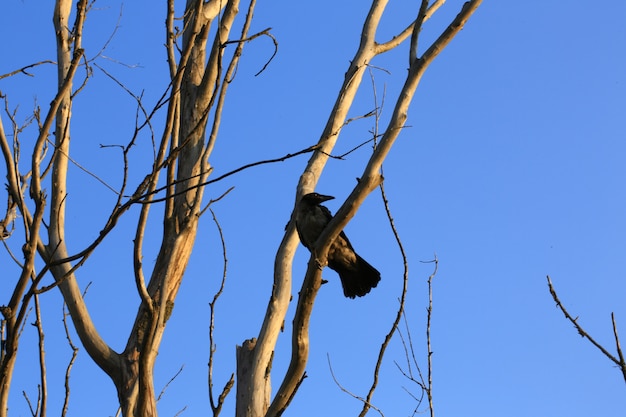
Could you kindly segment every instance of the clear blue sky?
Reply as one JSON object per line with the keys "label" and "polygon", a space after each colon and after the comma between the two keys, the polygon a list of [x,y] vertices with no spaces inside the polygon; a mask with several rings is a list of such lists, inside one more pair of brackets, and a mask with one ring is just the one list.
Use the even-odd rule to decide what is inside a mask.
{"label": "clear blue sky", "polygon": [[[435,409],[439,416],[624,416],[626,389],[621,373],[565,320],[548,293],[545,276],[550,274],[563,302],[596,339],[614,352],[610,315],[613,311],[626,345],[626,191],[626,3],[614,0],[597,4],[581,1],[508,2],[486,0],[464,29],[428,70],[417,92],[406,128],[385,163],[385,186],[397,226],[409,257],[411,278],[407,311],[417,356],[424,370],[426,285],[435,252],[440,262],[435,282],[432,331]],[[216,175],[257,160],[275,158],[316,143],[356,46],[367,2],[323,2],[258,2],[253,32],[270,27],[279,44],[278,55],[262,75],[254,77],[274,50],[270,41],[262,38],[247,46],[227,101],[220,138],[212,159]],[[327,269],[312,321],[311,352],[306,379],[286,416],[356,415],[361,404],[340,391],[330,377],[327,354],[337,378],[350,391],[363,396],[371,380],[373,360],[394,315],[401,286],[402,264],[383,211],[380,195],[374,191],[346,231],[359,253],[383,273],[380,286],[364,299],[344,300],[336,274]],[[217,304],[215,388],[218,392],[234,370],[235,345],[257,335],[270,292],[274,256],[291,211],[297,180],[306,162],[306,156],[244,172],[210,187],[205,194],[212,199],[234,185],[234,192],[213,207],[226,237],[229,266],[225,293]],[[163,386],[184,364],[184,368],[159,403],[161,416],[172,416],[186,405],[184,416],[207,415],[208,305],[221,277],[221,250],[215,226],[207,215],[157,361],[157,387]],[[94,59],[120,20],[118,30],[97,62],[152,106],[167,87],[162,2],[125,2],[100,0],[89,14],[85,34],[86,56]],[[85,89],[76,99],[72,127],[74,159],[112,185],[119,186],[122,159],[118,151],[99,144],[125,144],[134,131],[134,101],[97,68]],[[92,282],[87,299],[105,339],[116,349],[122,349],[137,304],[132,275],[132,239],[137,212],[130,212],[78,275],[83,285]],[[55,56],[51,5],[32,0],[8,1],[0,6],[3,18],[0,74]],[[68,245],[75,250],[96,237],[115,195],[80,170],[74,169],[68,197]],[[70,416],[109,416],[116,412],[114,387],[82,351],[73,371]],[[418,394],[417,388],[399,374],[393,361],[405,365],[400,339],[395,339],[383,367],[381,385],[372,402],[388,416],[410,415],[415,403],[403,388]],[[55,67],[46,65],[30,71],[35,77],[18,76],[0,81],[11,109],[19,105],[18,120],[26,120],[35,99],[45,110],[54,93]],[[334,211],[352,188],[370,152],[366,145],[343,161],[331,160],[317,190],[338,197],[327,205]],[[52,292],[43,298],[50,379],[58,382],[70,355],[60,326],[61,300]],[[27,325],[12,392],[11,416],[29,416],[21,391],[36,398],[36,364],[28,355],[37,334]],[[373,70],[379,101],[386,90],[387,116],[407,68],[407,45],[373,63],[391,73]],[[412,1],[397,1],[390,6],[380,38],[381,42],[408,24]],[[341,154],[370,137],[371,118],[353,123],[344,130],[335,153]],[[450,0],[424,30],[425,43],[456,13],[462,2]],[[5,251],[1,251],[0,304],[5,304],[16,273]],[[284,334],[277,348],[273,380],[278,386],[289,356],[290,337]],[[350,116],[357,116],[374,109],[371,83],[367,79]],[[136,180],[150,161],[151,148],[146,137],[134,156]],[[300,247],[294,265],[294,295],[299,287],[309,255]],[[154,211],[154,245],[146,247],[146,265],[156,256],[160,220]],[[57,415],[62,387],[51,386],[50,414]],[[23,154],[34,137],[32,129],[22,136]],[[223,415],[234,414],[234,391],[228,400]],[[261,207],[250,214],[247,201]]]}

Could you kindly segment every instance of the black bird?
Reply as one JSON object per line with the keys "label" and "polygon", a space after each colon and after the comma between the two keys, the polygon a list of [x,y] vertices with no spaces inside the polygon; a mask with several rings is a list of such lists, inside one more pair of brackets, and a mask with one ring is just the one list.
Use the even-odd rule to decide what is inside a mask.
{"label": "black bird", "polygon": [[[332,243],[328,253],[328,266],[339,274],[342,284],[344,295],[350,298],[360,297],[369,293],[372,288],[376,287],[380,279],[380,273],[356,253],[343,230]],[[319,236],[333,217],[329,209],[319,204],[335,197],[314,193],[310,193],[303,196],[296,207],[296,227],[302,244],[312,252]]]}

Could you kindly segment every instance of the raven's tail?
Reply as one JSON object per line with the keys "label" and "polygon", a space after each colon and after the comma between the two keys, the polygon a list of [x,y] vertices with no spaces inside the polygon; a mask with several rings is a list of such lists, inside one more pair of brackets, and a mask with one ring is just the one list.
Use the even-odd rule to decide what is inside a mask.
{"label": "raven's tail", "polygon": [[380,273],[371,265],[358,255],[356,255],[356,263],[349,266],[343,265],[328,265],[339,274],[342,284],[344,295],[350,298],[361,297],[369,293],[372,288],[376,287],[381,278]]}

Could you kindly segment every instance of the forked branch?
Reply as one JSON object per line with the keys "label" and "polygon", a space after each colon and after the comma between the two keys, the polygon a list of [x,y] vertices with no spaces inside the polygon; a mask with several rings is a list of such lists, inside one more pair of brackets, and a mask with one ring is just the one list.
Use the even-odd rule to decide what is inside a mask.
{"label": "forked branch", "polygon": [[579,334],[586,339],[619,367],[626,383],[626,362],[622,351],[615,320],[614,313],[611,313],[612,325],[613,331],[618,357],[616,357],[612,354],[602,345],[598,342],[588,333],[584,329],[578,322],[578,317],[573,317],[568,311],[559,299],[549,276],[547,276],[547,280],[550,293],[557,306],[568,320],[573,324]]}
{"label": "forked branch", "polygon": [[[331,244],[354,216],[365,199],[383,180],[380,172],[382,164],[406,122],[408,109],[417,87],[426,68],[460,30],[482,1],[472,0],[465,3],[457,16],[420,58],[411,59],[409,71],[403,87],[399,94],[390,120],[378,145],[375,149],[355,187],[320,236],[310,258],[306,275],[299,296],[294,321],[292,340],[292,357],[287,373],[268,411],[267,416],[278,416],[283,412],[303,373],[308,359],[308,324],[313,305],[321,280],[319,265],[325,265]],[[359,48],[348,69],[337,99],[318,143],[320,147],[319,151],[314,153],[300,179],[296,201],[304,194],[313,191],[336,142],[362,79],[363,73],[375,56],[388,50],[377,46],[375,35],[387,2],[382,0],[374,0],[364,23]],[[274,295],[284,292],[275,288],[291,285],[285,281],[291,277],[283,273],[292,262],[293,250],[284,245],[297,245],[297,240],[293,239],[294,227],[289,227],[277,255]],[[257,346],[274,346],[274,334],[266,333],[270,329],[276,331],[278,322],[285,316],[276,316],[274,306],[289,301],[272,297]],[[420,26],[426,16],[426,10],[423,6],[418,13],[413,31],[418,35]],[[257,360],[259,374],[265,366],[263,360]],[[268,360],[269,352],[260,351],[256,354]],[[279,260],[285,253],[289,254]]]}

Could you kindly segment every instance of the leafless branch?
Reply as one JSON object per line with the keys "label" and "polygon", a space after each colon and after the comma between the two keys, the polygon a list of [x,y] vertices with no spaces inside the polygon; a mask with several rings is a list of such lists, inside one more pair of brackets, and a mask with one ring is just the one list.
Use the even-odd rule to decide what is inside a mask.
{"label": "leafless branch", "polygon": [[[403,389],[417,402],[412,414],[413,415],[417,414],[425,394],[429,402],[429,410],[431,417],[434,417],[434,406],[432,390],[432,356],[433,354],[431,344],[431,321],[433,308],[432,287],[432,282],[437,272],[438,266],[438,260],[436,256],[434,260],[428,261],[435,264],[434,270],[428,279],[428,288],[429,300],[427,310],[426,338],[428,359],[427,360],[427,380],[426,382],[416,357],[414,346],[408,321],[405,313],[403,313],[407,336],[407,341],[400,331],[398,331],[405,354],[405,359],[407,368],[406,372],[396,361],[395,364],[398,369],[405,378],[414,383],[420,388],[421,394],[419,397],[413,394],[406,388]],[[419,375],[415,376],[412,369],[414,365]]]}
{"label": "leafless branch", "polygon": [[210,308],[209,341],[210,347],[208,367],[208,376],[209,398],[214,417],[217,417],[221,411],[225,399],[234,385],[234,372],[229,379],[215,403],[213,392],[213,367],[214,355],[216,350],[216,346],[214,342],[214,330],[215,306],[217,301],[223,292],[226,280],[227,272],[227,266],[228,262],[227,257],[226,246],[223,231],[213,210],[207,207],[210,211],[214,222],[218,231],[222,248],[223,262],[223,266],[222,277],[219,289],[214,295],[212,300],[209,304]]}
{"label": "leafless branch", "polygon": [[[238,42],[234,52],[223,76],[221,76],[222,67],[221,62],[223,54],[223,46],[215,44],[220,48],[214,50],[217,62],[217,67],[218,75],[216,79],[215,91],[207,107],[207,113],[217,98],[214,114],[205,149],[202,156],[202,167],[201,172],[206,172],[208,169],[208,160],[213,151],[220,125],[227,91],[232,80],[241,56],[245,42]],[[245,20],[241,32],[240,39],[246,39],[251,25],[254,9],[256,5],[256,0],[251,0],[249,4]],[[233,11],[231,9],[231,2],[226,7],[222,18],[226,18],[227,20],[234,19]],[[219,29],[216,37],[221,38]],[[220,79],[223,80],[220,85]]]}
{"label": "leafless branch", "polygon": [[[306,274],[300,291],[294,319],[292,339],[292,355],[287,372],[267,412],[267,416],[278,416],[284,411],[287,401],[291,397],[304,370],[308,358],[309,342],[308,327],[314,301],[321,283],[320,265],[325,265],[331,244],[354,216],[365,199],[383,180],[380,169],[394,142],[405,125],[408,109],[421,78],[429,64],[460,30],[481,2],[480,0],[473,0],[466,3],[456,17],[419,60],[411,62],[410,68],[386,129],[353,190],[318,238],[309,261]],[[296,202],[304,194],[313,191],[330,154],[335,145],[368,64],[376,55],[385,51],[377,46],[375,39],[378,26],[386,5],[385,1],[374,0],[363,25],[359,47],[346,72],[343,84],[319,141],[320,150],[314,153],[300,178],[297,191]],[[285,253],[294,242],[293,218],[278,251],[273,295],[258,340],[258,345],[264,346],[266,340],[274,340],[282,315],[271,316],[279,306],[284,306],[288,301],[282,288],[290,288],[290,274],[285,272],[294,257]],[[260,375],[270,356],[268,350],[260,350],[255,356],[259,367],[250,373],[254,376]]]}
{"label": "leafless branch", "polygon": [[[399,371],[405,378],[414,383],[420,388],[420,396],[413,394],[410,390],[403,386],[403,390],[412,398],[416,401],[416,404],[411,415],[414,416],[418,411],[423,401],[426,390],[426,385],[423,378],[421,370],[418,363],[415,358],[415,353],[410,334],[411,335],[406,316],[404,313],[403,317],[405,322],[405,326],[407,330],[408,344],[399,328],[398,333],[404,350],[407,369],[406,371],[402,368],[398,362],[394,360],[394,363]],[[412,367],[415,366],[418,373],[417,378],[413,373]]]}
{"label": "leafless branch", "polygon": [[[27,403],[32,416],[36,417],[39,409],[39,394],[38,395],[38,398],[36,406],[34,408],[33,406],[30,399],[25,391],[22,391],[23,396],[25,399]],[[38,393],[39,393],[39,386],[38,387]]]}
{"label": "leafless branch", "polygon": [[[422,396],[427,387],[420,367],[415,355],[415,351],[410,328],[406,315],[406,311],[403,314],[403,319],[407,336],[405,337],[400,329],[397,330],[405,353],[405,359],[407,370],[402,369],[398,363],[394,361],[398,369],[406,378],[415,383],[422,389]],[[417,378],[413,372],[413,365],[416,369],[417,373]]]}
{"label": "leafless branch", "polygon": [[[253,167],[268,164],[285,161],[285,160],[307,153],[311,153],[318,149],[318,145],[313,145],[292,154],[291,153],[277,158],[259,161],[247,164],[219,176],[215,178],[195,185],[163,198],[156,199],[144,202],[145,197],[164,191],[167,187],[163,187],[157,188],[153,191],[132,199],[123,205],[124,208],[128,205],[137,203],[146,204],[151,204],[165,201],[179,195],[183,194],[191,189],[198,188],[215,183],[235,174]],[[184,180],[173,181],[173,185],[181,182]]]}
{"label": "leafless branch", "polygon": [[443,4],[447,0],[437,0],[430,5],[424,14],[422,20],[418,19],[414,21],[401,32],[390,40],[384,43],[377,44],[377,53],[383,53],[393,49],[403,42],[411,35],[415,32],[415,27],[416,23],[421,22],[420,24],[423,25]]}
{"label": "leafless branch", "polygon": [[[96,174],[80,164],[74,159],[69,155],[65,154],[62,150],[58,150],[58,152],[63,153],[66,158],[75,166],[82,171],[93,178],[104,186],[115,194],[120,195],[121,193],[119,192]],[[51,142],[48,143],[52,144]]]}
{"label": "leafless branch", "polygon": [[175,414],[174,415],[173,417],[177,417],[181,415],[185,410],[186,412],[187,406],[185,406]]}
{"label": "leafless branch", "polygon": [[427,373],[428,383],[426,391],[429,402],[429,408],[431,417],[434,417],[434,408],[432,386],[432,359],[433,353],[431,345],[431,320],[433,307],[432,286],[432,282],[438,270],[438,260],[435,254],[435,259],[432,261],[435,265],[433,273],[428,277],[428,287],[429,301],[427,313],[427,323],[426,334],[427,338],[428,366]]}
{"label": "leafless branch", "polygon": [[581,337],[585,338],[620,368],[626,383],[626,363],[623,356],[620,345],[613,313],[611,314],[612,318],[613,330],[618,352],[619,359],[612,354],[583,329],[583,328],[578,322],[578,317],[574,318],[570,314],[559,299],[549,276],[547,276],[547,280],[550,293],[557,306],[568,320],[572,323]]}
{"label": "leafless branch", "polygon": [[56,64],[56,62],[49,60],[45,60],[32,64],[28,65],[13,71],[12,72],[0,75],[0,79],[6,78],[21,73],[28,76],[32,76],[34,75],[26,71],[27,70],[34,67],[41,65],[48,64]]}
{"label": "leafless branch", "polygon": [[72,81],[81,59],[84,53],[83,49],[77,49],[73,57],[68,70],[66,78],[59,87],[57,94],[51,103],[50,108],[43,124],[40,135],[37,139],[33,152],[32,170],[33,174],[31,185],[31,190],[34,196],[41,195],[41,188],[40,157],[44,144],[48,142],[47,139],[50,129],[56,117],[57,110],[61,104],[64,97],[70,90],[72,86]]}
{"label": "leafless branch", "polygon": [[618,334],[614,313],[612,311],[611,315],[613,330],[616,346],[619,358],[619,365],[626,382],[626,363],[621,346]]}
{"label": "leafless branch", "polygon": [[184,365],[181,365],[181,366],[177,372],[173,375],[163,387],[156,399],[157,403],[161,399],[171,384],[182,372],[184,368]]}
{"label": "leafless branch", "polygon": [[409,64],[417,60],[418,50],[418,43],[419,37],[426,14],[429,2],[429,0],[422,0],[421,5],[419,9],[417,17],[415,21],[411,36],[411,41],[409,57]]}
{"label": "leafless branch", "polygon": [[274,51],[270,57],[259,71],[253,75],[257,76],[261,74],[269,65],[276,55],[278,51],[278,42],[276,38],[271,34],[271,28],[266,28],[266,29],[248,37],[243,39],[227,41],[223,43],[224,47],[230,44],[236,43],[238,44],[251,41],[258,37],[262,36],[266,36],[270,38],[274,45]]}
{"label": "leafless branch", "polygon": [[94,61],[97,57],[101,57],[109,59],[103,55],[105,51],[108,47],[114,38],[118,30],[121,26],[121,22],[123,14],[123,5],[124,4],[120,5],[120,9],[116,23],[111,33],[99,51],[94,55],[96,56],[90,60]]}
{"label": "leafless branch", "polygon": [[[401,292],[399,304],[395,319],[393,321],[390,329],[386,335],[380,348],[377,360],[374,369],[373,380],[367,395],[366,399],[363,403],[363,407],[359,415],[362,417],[366,415],[369,409],[371,400],[378,384],[380,370],[386,350],[394,334],[397,330],[400,319],[404,310],[406,295],[408,288],[408,262],[405,251],[390,210],[389,202],[386,195],[383,182],[379,186],[385,210],[389,224],[400,253],[403,264],[403,286]],[[376,91],[376,85],[373,74],[370,69],[370,76],[372,83],[374,104],[376,109],[373,133],[373,139],[376,147],[379,130],[380,113],[384,107],[385,96],[383,95],[380,105],[378,103],[378,97]],[[381,164],[380,171],[380,175],[383,176],[383,168]]]}
{"label": "leafless branch", "polygon": [[[65,417],[69,408],[70,392],[71,394],[70,385],[70,376],[73,365],[78,355],[79,349],[74,343],[71,337],[68,325],[67,318],[69,314],[66,308],[66,304],[64,301],[62,308],[62,319],[64,330],[68,344],[72,352],[71,357],[66,368],[64,380],[64,388],[65,390],[63,407],[61,413],[61,417]],[[92,283],[88,283],[83,292],[83,297],[86,295]]]}
{"label": "leafless branch", "polygon": [[327,156],[330,158],[340,160],[344,160],[346,156],[347,156],[352,153],[364,146],[375,141],[376,138],[371,138],[362,142],[356,146],[345,152],[343,154],[337,155],[328,154]]}
{"label": "leafless branch", "polygon": [[[432,308],[432,279],[436,273],[437,261],[435,257],[435,272],[428,278],[429,294],[429,303],[427,319],[427,339],[429,358],[428,370],[429,372],[429,382],[427,387],[423,384],[423,380],[415,355],[404,307],[406,300],[406,296],[408,289],[408,261],[406,253],[392,216],[387,196],[383,183],[379,187],[389,223],[403,262],[403,286],[399,302],[399,307],[391,328],[386,337],[379,352],[379,356],[374,371],[374,379],[367,397],[368,402],[364,403],[364,406],[360,414],[361,417],[365,416],[368,410],[368,404],[372,397],[378,382],[378,377],[384,354],[389,343],[396,331],[398,331],[407,355],[407,363],[411,363],[408,359],[408,353],[406,344],[398,327],[403,316],[407,327],[407,334],[412,358],[414,363],[418,370],[421,379],[422,395],[425,391],[430,399],[431,381],[430,377],[431,366],[430,357],[431,353],[430,340],[430,324]],[[381,104],[378,105],[377,100],[376,85],[373,74],[370,70],[370,77],[372,81],[373,95],[375,102],[375,107],[380,110],[376,113],[375,124],[373,132],[375,142],[378,136],[380,113],[384,107],[384,103],[385,95],[383,95]],[[380,171],[381,176],[384,176],[383,166],[381,164]],[[419,15],[423,15],[424,3],[422,3],[422,7]],[[421,398],[419,399],[414,414],[421,403]],[[433,413],[432,400],[430,402],[431,408],[431,416]],[[410,366],[408,371],[411,372]]]}
{"label": "leafless branch", "polygon": [[[133,145],[134,145],[139,132],[146,126],[150,129],[154,155],[154,160],[157,160],[154,137],[155,136],[154,129],[151,123],[151,119],[162,106],[167,103],[166,95],[169,88],[165,91],[152,110],[149,113],[143,104],[142,95],[138,95],[132,92],[126,85],[105,69],[97,64],[93,64],[121,88],[136,101],[138,111],[140,110],[144,118],[144,122],[139,125],[136,121],[135,131],[130,141],[126,146],[122,147],[124,151],[125,156]],[[105,147],[102,144],[101,147]]]}
{"label": "leafless branch", "polygon": [[[200,216],[201,216],[207,211],[205,210],[210,210],[211,205],[221,200],[232,191],[236,187],[232,186],[229,188],[219,196],[216,198],[212,198],[200,212]],[[221,234],[221,229],[220,232]],[[226,266],[225,264],[224,267]],[[224,272],[225,274],[225,269]]]}
{"label": "leafless branch", "polygon": [[339,382],[334,373],[329,355],[327,353],[327,359],[330,372],[334,382],[342,391],[356,399],[360,401],[364,404],[364,408],[371,408],[375,410],[383,417],[385,416],[382,411],[374,405],[370,403],[370,399],[359,396],[353,393],[347,389]]}
{"label": "leafless branch", "polygon": [[[63,408],[62,406],[61,416],[65,417],[69,408],[70,392],[71,394],[70,383],[70,377],[72,368],[75,361],[78,355],[79,348],[73,343],[69,330],[67,319],[68,314],[65,303],[63,303],[62,312],[62,320],[66,338],[70,347],[72,354],[65,371],[64,386],[65,392],[64,397]],[[89,284],[85,290],[86,293]]]}
{"label": "leafless branch", "polygon": [[39,414],[38,412],[39,417],[45,417],[47,410],[47,397],[48,393],[47,384],[47,376],[45,356],[44,337],[45,337],[43,328],[41,310],[39,300],[39,296],[35,293],[34,298],[35,314],[36,320],[34,324],[37,330],[38,338],[38,352],[40,380],[40,399],[38,402]]}

